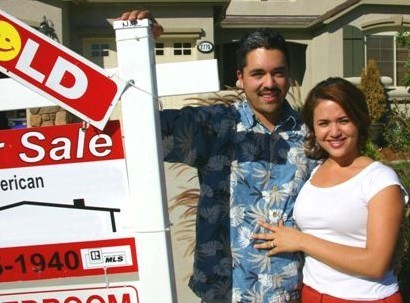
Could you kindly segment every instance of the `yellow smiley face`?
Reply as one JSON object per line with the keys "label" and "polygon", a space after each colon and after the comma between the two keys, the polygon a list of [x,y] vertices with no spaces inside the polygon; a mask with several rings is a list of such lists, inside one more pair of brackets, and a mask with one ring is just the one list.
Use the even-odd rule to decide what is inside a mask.
{"label": "yellow smiley face", "polygon": [[0,61],[8,61],[13,59],[19,54],[21,47],[21,39],[19,34],[17,30],[9,23],[4,21],[0,21]]}

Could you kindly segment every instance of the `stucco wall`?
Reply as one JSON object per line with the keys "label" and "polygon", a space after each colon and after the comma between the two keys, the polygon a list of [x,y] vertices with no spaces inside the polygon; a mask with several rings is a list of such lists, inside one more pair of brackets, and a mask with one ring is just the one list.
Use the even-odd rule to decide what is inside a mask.
{"label": "stucco wall", "polygon": [[321,14],[339,4],[344,2],[344,0],[309,1],[293,0],[272,0],[268,1],[236,0],[232,0],[227,10],[227,14],[238,15],[242,14],[257,15],[316,15]]}

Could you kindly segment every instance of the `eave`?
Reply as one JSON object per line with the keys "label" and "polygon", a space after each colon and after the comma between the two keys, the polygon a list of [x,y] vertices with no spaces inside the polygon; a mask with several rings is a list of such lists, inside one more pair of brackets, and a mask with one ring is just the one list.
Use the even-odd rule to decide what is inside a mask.
{"label": "eave", "polygon": [[279,29],[292,29],[313,30],[331,23],[343,17],[364,6],[373,6],[400,7],[409,9],[408,1],[398,0],[391,0],[387,5],[386,1],[376,0],[348,0],[321,15],[227,15],[225,19],[220,22],[220,26],[223,28],[255,28],[263,26],[266,27],[273,27]]}

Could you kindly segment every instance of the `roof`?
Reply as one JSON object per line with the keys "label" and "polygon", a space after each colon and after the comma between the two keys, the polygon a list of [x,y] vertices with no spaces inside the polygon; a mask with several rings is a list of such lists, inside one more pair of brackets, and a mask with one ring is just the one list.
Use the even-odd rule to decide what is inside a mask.
{"label": "roof", "polygon": [[388,1],[374,0],[348,0],[331,9],[320,15],[285,15],[281,14],[275,15],[227,15],[225,19],[219,24],[224,28],[236,28],[257,27],[266,26],[278,28],[306,29],[308,30],[317,28],[330,23],[347,15],[365,6],[382,6],[391,9],[394,7],[403,7],[410,11],[410,7],[407,1],[403,0],[392,0]]}

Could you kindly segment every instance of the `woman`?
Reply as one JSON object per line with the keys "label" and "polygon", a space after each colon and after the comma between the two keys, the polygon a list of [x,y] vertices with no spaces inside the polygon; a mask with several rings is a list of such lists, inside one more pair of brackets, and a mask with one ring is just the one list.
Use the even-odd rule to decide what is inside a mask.
{"label": "woman", "polygon": [[309,132],[306,144],[306,152],[309,157],[321,160],[321,164],[314,170],[309,181],[305,184],[298,196],[294,210],[294,218],[300,230],[282,226],[272,226],[264,222],[259,223],[271,233],[252,235],[256,239],[266,240],[254,245],[259,249],[267,249],[269,257],[284,252],[301,251],[305,253],[305,264],[303,270],[302,303],[327,302],[403,302],[398,290],[398,283],[391,266],[403,216],[404,201],[408,198],[395,172],[390,168],[363,155],[362,150],[367,137],[369,117],[365,98],[361,90],[342,78],[329,78],[315,86],[308,95],[302,112],[302,116]]}

